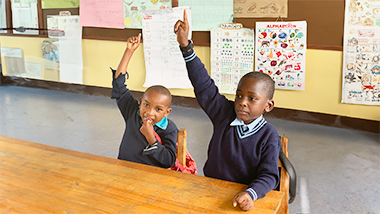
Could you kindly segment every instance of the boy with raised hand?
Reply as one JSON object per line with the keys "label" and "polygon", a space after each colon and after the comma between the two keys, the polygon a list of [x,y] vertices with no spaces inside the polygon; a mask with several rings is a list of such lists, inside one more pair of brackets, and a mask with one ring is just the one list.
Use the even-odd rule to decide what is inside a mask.
{"label": "boy with raised hand", "polygon": [[[144,93],[138,102],[131,94],[125,84],[125,77],[127,73],[127,68],[130,60],[134,52],[139,46],[141,38],[141,32],[139,35],[128,39],[127,43],[127,47],[116,71],[112,69],[113,75],[113,85],[111,98],[116,99],[119,108],[126,124],[125,130],[119,150],[118,160],[119,159],[166,168],[168,168],[174,165],[176,158],[176,142],[178,130],[174,122],[167,118],[172,109],[170,107],[172,99],[170,91],[166,88],[158,85],[149,87]],[[154,131],[160,136],[162,144],[157,141]]]}
{"label": "boy with raised hand", "polygon": [[205,176],[246,184],[249,187],[243,192],[237,193],[232,200],[234,206],[238,205],[243,210],[248,210],[252,209],[255,200],[259,198],[264,197],[266,193],[276,188],[279,181],[278,163],[280,144],[280,139],[275,128],[263,118],[263,113],[271,111],[274,106],[273,96],[274,92],[274,83],[270,76],[260,72],[252,72],[248,73],[241,78],[236,91],[235,102],[230,101],[220,94],[217,87],[214,82],[210,77],[202,62],[196,55],[192,47],[192,42],[188,40],[189,26],[185,9],[183,21],[179,20],[174,27],[174,31],[177,35],[177,39],[185,60],[190,80],[193,86],[197,101],[212,121],[214,131],[208,149],[208,158],[204,166],[204,172]]}

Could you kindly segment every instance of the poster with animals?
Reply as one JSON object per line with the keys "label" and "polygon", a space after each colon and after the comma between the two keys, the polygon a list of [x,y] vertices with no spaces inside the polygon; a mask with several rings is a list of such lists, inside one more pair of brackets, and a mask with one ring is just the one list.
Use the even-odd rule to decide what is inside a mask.
{"label": "poster with animals", "polygon": [[342,103],[346,103],[372,105],[380,105],[380,20],[380,1],[370,0],[346,0],[344,37],[343,58]]}
{"label": "poster with animals", "polygon": [[211,29],[211,76],[221,93],[231,94],[235,94],[240,78],[247,73],[253,71],[254,49],[254,30],[245,28],[242,28],[242,24],[233,23],[229,24],[222,24],[220,28]]}
{"label": "poster with animals", "polygon": [[255,70],[265,73],[271,76],[276,85],[276,89],[299,90],[305,90],[305,75],[306,39],[307,25],[306,21],[300,21],[296,22],[256,22],[255,57]]}
{"label": "poster with animals", "polygon": [[237,18],[243,18],[266,17],[272,17],[276,18],[279,17],[283,18],[287,18],[288,12],[288,0],[234,0],[233,4],[234,8],[234,17]]}

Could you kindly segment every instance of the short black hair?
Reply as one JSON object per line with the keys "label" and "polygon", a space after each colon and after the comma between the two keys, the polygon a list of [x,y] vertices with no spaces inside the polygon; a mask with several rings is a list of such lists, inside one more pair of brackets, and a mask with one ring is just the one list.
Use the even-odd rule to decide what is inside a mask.
{"label": "short black hair", "polygon": [[243,79],[248,78],[253,78],[263,83],[265,88],[264,89],[266,92],[267,96],[269,99],[273,99],[273,97],[275,89],[275,83],[269,75],[262,72],[255,71],[245,74],[240,80],[238,85],[239,87]]}
{"label": "short black hair", "polygon": [[146,89],[145,93],[149,92],[147,91],[152,91],[165,95],[169,97],[169,102],[170,100],[169,106],[171,105],[172,101],[172,96],[170,91],[165,87],[161,85],[154,85],[152,86],[151,86],[147,89]]}

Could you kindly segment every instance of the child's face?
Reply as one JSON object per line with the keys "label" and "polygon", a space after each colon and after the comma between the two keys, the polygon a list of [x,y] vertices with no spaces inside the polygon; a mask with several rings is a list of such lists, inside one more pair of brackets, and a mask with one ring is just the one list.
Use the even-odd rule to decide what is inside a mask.
{"label": "child's face", "polygon": [[147,120],[153,125],[157,123],[163,119],[161,118],[168,116],[172,110],[173,109],[169,108],[170,104],[170,98],[166,95],[151,90],[144,93],[143,97],[140,98],[140,104],[139,108],[140,112],[140,115],[143,120]]}
{"label": "child's face", "polygon": [[241,82],[236,91],[235,103],[234,105],[236,114],[238,119],[242,120],[246,124],[253,122],[256,118],[260,117],[264,112],[264,111],[268,112],[272,110],[274,106],[274,101],[268,98],[267,94],[265,91],[265,83],[261,82],[254,78],[247,77],[243,79],[242,78]]}

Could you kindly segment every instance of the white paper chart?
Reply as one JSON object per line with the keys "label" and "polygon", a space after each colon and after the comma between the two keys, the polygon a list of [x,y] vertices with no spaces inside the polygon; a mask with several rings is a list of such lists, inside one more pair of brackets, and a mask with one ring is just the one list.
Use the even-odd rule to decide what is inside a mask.
{"label": "white paper chart", "polygon": [[306,45],[306,34],[307,30],[306,25],[306,21],[301,21],[297,22],[256,22],[255,65],[256,70],[270,75],[276,84],[276,89],[301,90],[305,90],[305,71],[306,63],[305,65]]}
{"label": "white paper chart", "polygon": [[[193,88],[188,77],[185,61],[179,48],[179,44],[177,41],[177,36],[174,32],[174,25],[179,20],[183,20],[184,9],[186,9],[190,27],[191,25],[191,11],[189,7],[175,7],[177,8],[172,8],[157,10],[144,11],[143,14],[142,26],[145,63],[146,71],[146,78],[143,87],[149,87],[153,85],[162,85],[168,88]],[[189,39],[191,39],[191,26],[190,28],[189,35]]]}
{"label": "white paper chart", "polygon": [[231,24],[224,29],[220,28],[212,29],[211,32],[211,76],[221,93],[231,94],[235,94],[238,83],[242,76],[247,73],[253,71],[254,47],[254,31],[251,29],[241,28],[243,29],[234,29],[234,24]]}

